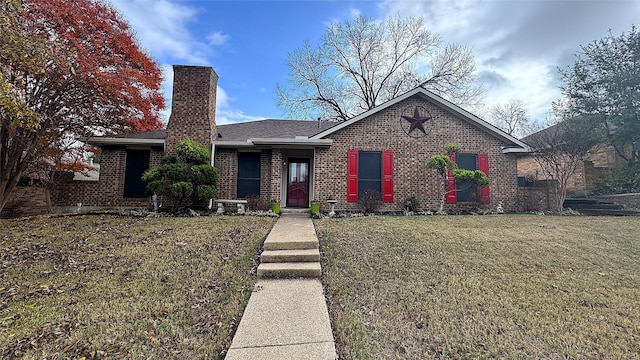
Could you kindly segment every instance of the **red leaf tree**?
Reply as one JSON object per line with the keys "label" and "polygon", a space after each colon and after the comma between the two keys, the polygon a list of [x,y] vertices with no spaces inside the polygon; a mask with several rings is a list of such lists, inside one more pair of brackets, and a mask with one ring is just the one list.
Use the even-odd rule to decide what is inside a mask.
{"label": "red leaf tree", "polygon": [[91,136],[159,129],[163,126],[159,114],[165,105],[160,90],[162,76],[159,67],[138,45],[131,29],[119,13],[111,6],[95,0],[0,0],[0,211],[25,172],[34,173],[39,170],[37,164],[73,163],[74,154],[78,155],[78,139]]}

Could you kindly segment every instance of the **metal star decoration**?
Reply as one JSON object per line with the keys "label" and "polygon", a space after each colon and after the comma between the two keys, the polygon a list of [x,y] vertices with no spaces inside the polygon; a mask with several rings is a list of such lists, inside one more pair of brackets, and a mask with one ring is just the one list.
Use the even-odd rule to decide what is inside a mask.
{"label": "metal star decoration", "polygon": [[424,133],[425,134],[427,133],[426,132],[423,126],[423,125],[427,120],[431,119],[431,116],[422,116],[420,115],[418,107],[416,107],[413,116],[407,116],[403,115],[401,116],[411,124],[408,131],[409,135],[413,130],[418,129]]}

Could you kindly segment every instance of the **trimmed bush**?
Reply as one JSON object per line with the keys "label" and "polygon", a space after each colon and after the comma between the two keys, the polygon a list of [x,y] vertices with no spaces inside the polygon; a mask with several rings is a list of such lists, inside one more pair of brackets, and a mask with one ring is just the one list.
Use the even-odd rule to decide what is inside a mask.
{"label": "trimmed bush", "polygon": [[404,201],[404,206],[407,211],[415,212],[419,209],[420,205],[420,204],[419,200],[413,195],[409,195],[411,196],[406,197]]}
{"label": "trimmed bush", "polygon": [[146,192],[149,196],[155,194],[167,197],[171,206],[170,211],[175,213],[186,207],[205,202],[217,196],[217,187],[218,173],[217,169],[209,164],[210,156],[207,149],[200,144],[188,139],[183,139],[176,147],[177,154],[164,156],[159,167],[152,167],[143,173],[142,180],[147,183]]}
{"label": "trimmed bush", "polygon": [[188,164],[207,164],[211,161],[209,150],[203,145],[193,140],[187,138],[180,141],[176,147],[176,149],[178,160]]}
{"label": "trimmed bush", "polygon": [[378,209],[382,202],[381,199],[381,192],[374,190],[365,190],[359,197],[357,202],[360,207],[365,214],[369,214],[374,212]]}

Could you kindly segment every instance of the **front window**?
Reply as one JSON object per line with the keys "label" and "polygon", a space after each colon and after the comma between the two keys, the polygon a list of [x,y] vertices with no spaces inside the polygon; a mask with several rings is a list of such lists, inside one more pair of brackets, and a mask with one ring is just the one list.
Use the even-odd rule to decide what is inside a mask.
{"label": "front window", "polygon": [[260,157],[260,153],[240,152],[238,155],[238,167],[237,190],[237,198],[244,198],[248,196],[260,196],[260,176],[261,170]]}
{"label": "front window", "polygon": [[368,190],[373,190],[382,193],[382,159],[381,152],[364,151],[360,151],[358,155],[358,197]]}
{"label": "front window", "polygon": [[[478,190],[477,186],[474,182],[468,181],[456,181],[457,197],[457,202],[471,202],[477,200],[477,196]],[[456,163],[460,169],[470,170],[474,171],[478,169],[477,166],[477,154],[458,154],[456,158]]]}
{"label": "front window", "polygon": [[150,150],[135,150],[127,149],[126,154],[125,176],[124,183],[124,197],[133,198],[144,198],[145,196],[146,183],[142,181],[142,174],[149,168],[150,156]]}

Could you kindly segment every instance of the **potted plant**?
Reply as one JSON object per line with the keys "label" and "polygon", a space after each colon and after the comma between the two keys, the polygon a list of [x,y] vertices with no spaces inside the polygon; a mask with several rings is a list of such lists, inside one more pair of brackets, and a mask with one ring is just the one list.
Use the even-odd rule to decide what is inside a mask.
{"label": "potted plant", "polygon": [[279,214],[281,209],[281,204],[279,199],[272,199],[271,204],[271,211],[276,214]]}
{"label": "potted plant", "polygon": [[320,202],[317,200],[312,200],[310,203],[311,213],[315,215],[318,215],[320,211]]}

